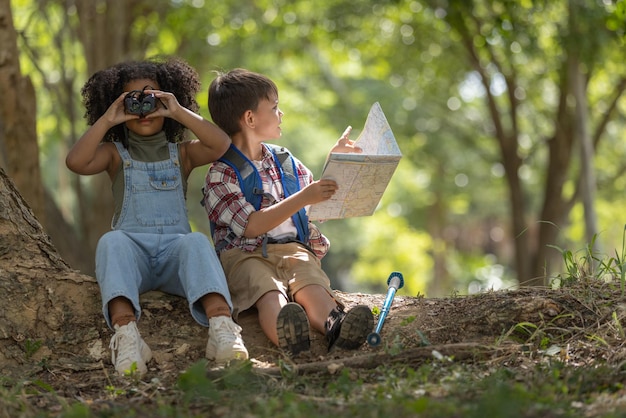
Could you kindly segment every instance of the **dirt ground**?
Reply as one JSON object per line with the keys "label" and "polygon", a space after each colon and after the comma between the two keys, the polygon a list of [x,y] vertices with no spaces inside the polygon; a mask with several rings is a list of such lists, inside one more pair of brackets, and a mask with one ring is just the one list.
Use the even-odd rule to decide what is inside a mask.
{"label": "dirt ground", "polygon": [[[108,347],[112,334],[102,319],[96,279],[73,272],[61,258],[45,233],[10,182],[0,181],[0,210],[0,294],[4,297],[0,317],[0,387],[12,401],[17,398],[18,410],[22,397],[39,411],[59,412],[65,405],[78,401],[87,405],[110,402],[107,390],[116,389],[160,391],[174,390],[181,373],[204,357],[208,331],[193,321],[184,299],[153,292],[142,296],[143,317],[137,326],[155,357],[149,363],[144,387],[115,374]],[[472,362],[490,369],[505,368],[518,377],[549,356],[571,366],[607,365],[621,371],[626,361],[626,293],[624,282],[617,279],[579,279],[560,290],[532,288],[435,299],[397,295],[381,332],[382,342],[377,348],[365,344],[357,350],[327,352],[324,337],[313,331],[311,352],[293,359],[287,358],[268,341],[261,331],[255,314],[240,317],[244,340],[255,368],[269,375],[286,364],[297,373],[317,372],[331,374],[339,368],[374,368],[380,365],[400,364],[417,368],[434,357],[447,357],[457,362]],[[348,309],[358,304],[381,309],[385,294],[336,293]],[[601,399],[592,406],[599,409],[613,402],[626,403],[626,389],[620,389],[611,400]],[[144,397],[148,402],[155,393],[146,392]],[[4,399],[0,399],[0,418],[2,413]]]}
{"label": "dirt ground", "polygon": [[[181,299],[165,295],[158,292],[151,292],[143,297],[143,316],[139,324],[139,329],[146,342],[152,349],[154,358],[148,365],[149,375],[177,374],[199,359],[203,358],[209,331],[194,322],[188,312],[186,302]],[[365,343],[360,349],[352,351],[338,349],[328,352],[324,335],[311,329],[311,351],[290,359],[267,339],[261,330],[255,311],[251,310],[240,315],[239,322],[243,329],[242,336],[251,358],[258,368],[275,367],[279,359],[301,364],[339,359],[367,353],[380,349],[384,344],[374,348]],[[418,299],[396,296],[393,302],[392,310],[385,320],[381,334],[383,340],[390,335],[387,331],[392,329],[405,318],[416,314],[415,305]],[[339,298],[346,306],[346,310],[360,303],[381,310],[385,295],[378,295],[336,292]],[[103,347],[105,352],[102,358],[103,364],[111,369],[108,347]],[[102,333],[112,335],[109,330]]]}
{"label": "dirt ground", "polygon": [[[297,365],[314,365],[340,361],[380,352],[400,339],[404,348],[420,347],[424,342],[411,324],[406,327],[399,326],[410,317],[414,324],[432,324],[421,331],[431,344],[448,341],[457,341],[454,329],[440,328],[431,319],[439,315],[437,305],[420,298],[396,296],[381,332],[382,343],[376,347],[371,347],[366,343],[358,350],[347,350],[335,349],[329,354],[324,336],[316,331],[311,330],[311,350],[294,358],[287,357],[268,340],[261,330],[255,312],[249,311],[240,315],[239,322],[243,329],[242,336],[255,368],[270,369],[277,366],[280,360]],[[153,358],[148,364],[148,372],[144,380],[158,379],[167,385],[174,383],[181,373],[204,356],[208,334],[207,330],[196,323],[191,317],[184,299],[157,292],[149,292],[141,297],[142,315],[138,327],[142,336],[153,352]],[[97,396],[94,392],[101,392],[105,381],[120,382],[113,369],[108,345],[112,334],[102,319],[93,319],[100,323],[99,336],[91,342],[84,353],[76,353],[76,346],[58,347],[43,346],[35,352],[29,362],[7,372],[16,377],[32,374],[32,378],[42,379],[66,396],[74,397],[79,393],[81,397]],[[386,295],[336,292],[339,299],[345,304],[347,309],[363,303],[373,309],[381,309]],[[41,370],[42,365],[49,373]]]}
{"label": "dirt ground", "polygon": [[[597,362],[620,364],[626,359],[626,350],[622,333],[615,324],[626,319],[626,309],[620,291],[602,286],[596,289],[562,290],[556,291],[534,288],[437,299],[402,296],[396,296],[381,333],[382,343],[374,348],[365,343],[359,350],[348,351],[336,349],[329,353],[322,335],[312,330],[312,351],[290,360],[268,341],[260,329],[255,313],[240,316],[244,340],[255,368],[261,369],[265,373],[279,372],[281,363],[288,363],[303,374],[309,371],[329,373],[336,367],[370,368],[395,362],[418,367],[437,353],[460,361],[483,362],[491,367],[504,367],[521,372],[531,369],[540,356],[551,355],[568,364],[584,366]],[[143,315],[139,323],[139,330],[153,353],[144,382],[158,382],[165,388],[172,388],[182,372],[204,357],[208,331],[194,322],[183,299],[152,291],[142,297]],[[45,346],[35,352],[30,361],[11,373],[50,385],[58,396],[87,403],[102,401],[105,387],[124,387],[124,378],[116,376],[110,359],[109,342],[112,334],[102,319],[98,319],[100,328],[84,354],[59,346],[52,348]],[[381,310],[386,294],[336,293],[348,309],[359,303]],[[33,398],[42,409],[55,408],[49,397]]]}

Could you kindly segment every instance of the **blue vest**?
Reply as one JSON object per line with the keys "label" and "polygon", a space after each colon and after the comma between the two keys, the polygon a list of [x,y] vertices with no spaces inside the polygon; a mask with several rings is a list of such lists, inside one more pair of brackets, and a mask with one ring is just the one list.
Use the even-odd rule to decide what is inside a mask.
{"label": "blue vest", "polygon": [[[219,160],[232,168],[236,174],[241,189],[247,201],[253,205],[257,211],[260,209],[264,192],[261,177],[253,163],[239,150],[233,144]],[[300,190],[296,164],[294,159],[286,148],[269,144],[263,144],[264,147],[271,152],[275,163],[280,175],[282,187],[286,198],[292,195]],[[305,208],[302,208],[291,217],[297,230],[298,235],[297,239],[306,245],[309,236],[308,219]]]}

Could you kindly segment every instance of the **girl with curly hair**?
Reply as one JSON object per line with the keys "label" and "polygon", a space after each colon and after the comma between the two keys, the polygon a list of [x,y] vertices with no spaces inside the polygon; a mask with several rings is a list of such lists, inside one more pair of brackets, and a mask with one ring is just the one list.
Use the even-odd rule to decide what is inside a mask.
{"label": "girl with curly hair", "polygon": [[[195,112],[199,109],[195,97],[200,87],[198,73],[180,58],[163,61],[153,60],[122,63],[94,73],[81,90],[89,128],[68,153],[65,163],[69,169],[80,175],[92,175],[106,171],[111,180],[115,206],[111,230],[100,238],[96,252],[96,275],[102,298],[104,316],[108,325],[115,333],[111,340],[112,362],[121,376],[133,370],[143,375],[152,356],[151,350],[140,335],[136,324],[141,314],[139,295],[155,289],[187,298],[193,319],[210,330],[205,355],[218,363],[249,358],[241,336],[241,328],[231,320],[232,303],[223,271],[212,244],[204,234],[191,231],[187,215],[186,198],[187,178],[193,169],[216,161],[229,147],[230,139],[222,130]],[[193,133],[197,139],[186,140],[186,131]]]}

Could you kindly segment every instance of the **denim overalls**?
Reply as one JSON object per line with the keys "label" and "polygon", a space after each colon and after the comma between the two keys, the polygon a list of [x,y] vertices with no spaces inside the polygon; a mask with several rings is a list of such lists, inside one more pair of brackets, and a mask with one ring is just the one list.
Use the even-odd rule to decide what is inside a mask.
{"label": "denim overalls", "polygon": [[96,252],[96,277],[100,287],[104,314],[107,324],[112,327],[107,306],[110,300],[121,295],[131,301],[138,320],[141,314],[139,295],[151,290],[157,290],[184,297],[188,300],[192,316],[201,325],[208,326],[208,320],[199,298],[209,293],[218,293],[223,295],[232,311],[232,304],[225,276],[213,246],[204,234],[191,231],[188,219],[177,145],[168,142],[170,157],[167,161],[145,162],[133,160],[128,151],[119,142],[114,142],[122,159],[125,189],[121,212],[118,218],[112,220],[112,229],[100,238]]}

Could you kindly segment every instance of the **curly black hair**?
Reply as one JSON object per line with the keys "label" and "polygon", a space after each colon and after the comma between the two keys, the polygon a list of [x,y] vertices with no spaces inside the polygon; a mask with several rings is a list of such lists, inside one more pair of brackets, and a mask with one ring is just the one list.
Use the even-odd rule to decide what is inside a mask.
{"label": "curly black hair", "polygon": [[[181,106],[185,107],[198,114],[199,107],[195,97],[200,89],[200,83],[198,74],[195,69],[179,58],[173,58],[163,59],[155,58],[143,61],[133,61],[123,62],[93,74],[81,89],[81,93],[86,111],[84,115],[89,125],[93,125],[107,110],[123,91],[126,84],[136,79],[148,79],[158,83],[160,90],[173,93]],[[165,131],[167,139],[171,142],[177,142],[183,140],[186,127],[171,118],[165,118],[163,130]],[[124,124],[119,124],[108,131],[102,140],[107,142],[118,141],[127,144]]]}

